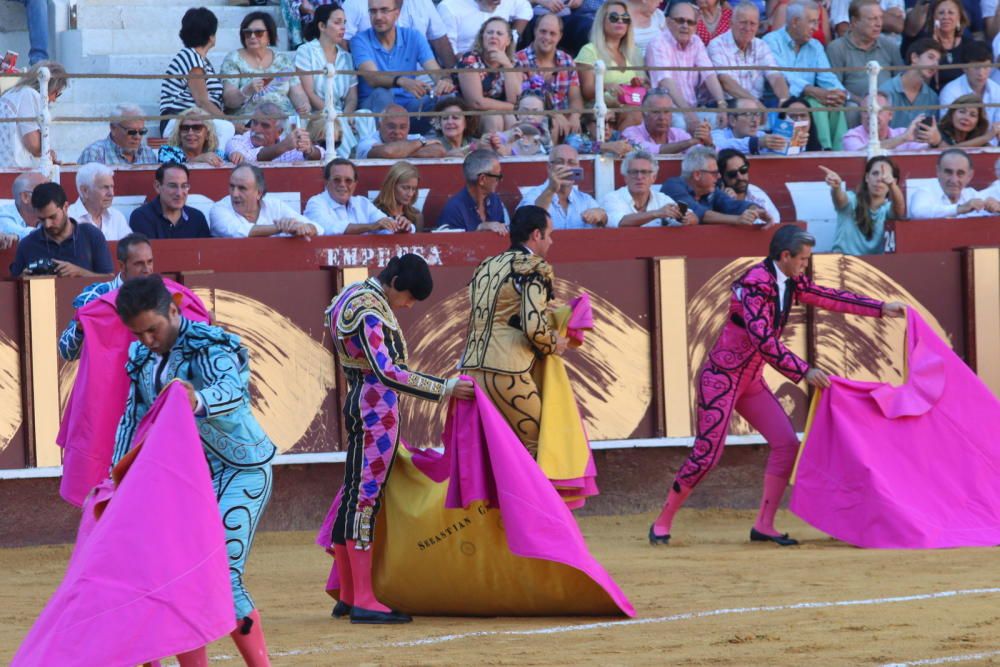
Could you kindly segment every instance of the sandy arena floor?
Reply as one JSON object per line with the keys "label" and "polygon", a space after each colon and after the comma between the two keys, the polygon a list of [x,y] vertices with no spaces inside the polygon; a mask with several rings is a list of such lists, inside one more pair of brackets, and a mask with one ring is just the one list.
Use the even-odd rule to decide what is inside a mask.
{"label": "sandy arena floor", "polygon": [[[746,539],[753,513],[730,511],[684,511],[675,528],[676,544],[652,549],[644,539],[650,516],[588,517],[581,524],[594,553],[614,575],[639,612],[635,621],[581,618],[510,619],[418,618],[408,626],[359,627],[329,617],[331,602],[322,591],[330,560],[302,533],[264,533],[259,536],[249,567],[249,586],[261,608],[274,665],[359,665],[771,665],[1000,664],[1000,584],[996,575],[999,552],[992,549],[925,551],[862,551],[831,540],[785,513],[778,523],[806,542],[796,549],[749,543]],[[69,546],[0,550],[0,664],[6,664],[63,573]],[[227,638],[209,649],[215,665],[240,665],[234,647]]]}

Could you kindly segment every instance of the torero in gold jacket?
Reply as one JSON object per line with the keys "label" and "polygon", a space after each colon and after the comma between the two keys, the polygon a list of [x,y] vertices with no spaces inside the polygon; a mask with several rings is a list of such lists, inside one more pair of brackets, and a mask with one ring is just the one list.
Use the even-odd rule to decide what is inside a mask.
{"label": "torero in gold jacket", "polygon": [[553,297],[554,273],[544,257],[551,244],[551,220],[545,210],[535,206],[525,206],[518,209],[511,224],[512,248],[483,262],[475,272],[470,285],[471,310],[466,345],[460,366],[491,398],[530,453],[537,456],[541,409],[541,397],[531,373],[536,359],[565,350],[566,341],[550,325],[546,310]]}

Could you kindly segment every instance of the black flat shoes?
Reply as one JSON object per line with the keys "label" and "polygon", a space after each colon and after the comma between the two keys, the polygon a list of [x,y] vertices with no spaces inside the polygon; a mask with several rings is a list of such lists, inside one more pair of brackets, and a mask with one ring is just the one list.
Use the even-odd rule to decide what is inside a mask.
{"label": "black flat shoes", "polygon": [[787,533],[774,536],[763,533],[753,528],[750,530],[750,541],[755,542],[772,542],[782,546],[794,546],[800,544],[797,540],[790,538]]}
{"label": "black flat shoes", "polygon": [[350,609],[350,618],[352,624],[397,624],[408,623],[412,621],[412,617],[404,613],[395,611],[385,612],[374,610],[368,610],[355,606]]}
{"label": "black flat shoes", "polygon": [[649,531],[648,538],[651,545],[665,545],[669,544],[670,538],[670,534],[662,535],[657,535],[654,531],[654,527],[655,526],[651,525]]}
{"label": "black flat shoes", "polygon": [[341,600],[338,600],[332,611],[331,616],[338,619],[346,616],[350,614],[353,606]]}

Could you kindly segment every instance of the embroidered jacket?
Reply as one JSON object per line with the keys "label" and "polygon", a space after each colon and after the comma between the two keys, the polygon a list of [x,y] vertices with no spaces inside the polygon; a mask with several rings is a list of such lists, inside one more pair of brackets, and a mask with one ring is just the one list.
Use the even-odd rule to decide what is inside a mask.
{"label": "embroidered jacket", "polygon": [[470,285],[471,308],[466,347],[459,367],[465,369],[476,369],[509,374],[519,374],[530,370],[536,358],[554,353],[557,341],[556,333],[551,327],[545,310],[552,297],[554,276],[551,266],[541,257],[520,248],[514,248],[486,260],[477,268]]}
{"label": "embroidered jacket", "polygon": [[195,415],[203,445],[227,464],[239,468],[251,468],[267,464],[276,454],[276,447],[264,432],[252,413],[248,386],[250,375],[247,349],[241,345],[239,337],[225,332],[222,328],[188,320],[182,316],[177,340],[166,357],[166,368],[160,381],[162,367],[153,353],[138,341],[131,343],[126,369],[131,381],[126,407],[117,430],[113,463],[117,463],[130,449],[136,428],[162,389],[162,385],[173,378],[191,382],[201,400],[202,414]]}
{"label": "embroidered jacket", "polygon": [[[810,366],[781,343],[780,337],[789,314],[782,311],[775,269],[771,260],[767,259],[751,268],[733,284],[729,310],[730,317],[709,354],[711,361],[722,370],[734,371],[747,365],[758,355],[777,370],[794,382],[802,381]],[[806,275],[794,279],[789,279],[784,288],[793,290],[792,297],[795,302],[815,306],[834,311],[876,317],[881,317],[883,302],[850,292],[815,285]]]}
{"label": "embroidered jacket", "polygon": [[404,337],[377,278],[370,279],[349,285],[336,297],[327,312],[328,322],[341,365],[347,370],[353,370],[365,375],[373,375],[378,382],[390,389],[428,400],[439,401],[446,393],[446,381],[439,377],[410,370],[407,366],[407,349]]}

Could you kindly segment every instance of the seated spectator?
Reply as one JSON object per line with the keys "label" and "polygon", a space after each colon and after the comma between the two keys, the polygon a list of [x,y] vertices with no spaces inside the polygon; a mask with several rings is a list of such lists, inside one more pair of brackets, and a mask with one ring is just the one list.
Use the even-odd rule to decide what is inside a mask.
{"label": "seated spectator", "polygon": [[[896,49],[900,49],[904,27],[906,3],[902,0],[880,0],[880,6],[883,11],[882,26],[882,34],[892,41]],[[850,19],[849,12],[851,0],[832,0],[830,4],[830,20],[832,36],[841,37],[848,32]]]}
{"label": "seated spectator", "polygon": [[[319,37],[300,46],[295,54],[295,66],[303,89],[313,112],[322,112],[325,107],[327,95],[332,96],[339,126],[341,139],[336,154],[346,158],[357,145],[359,135],[374,134],[373,120],[369,118],[350,118],[339,115],[354,112],[358,109],[358,76],[348,73],[355,69],[351,54],[340,45],[344,42],[345,26],[345,12],[337,5],[326,4],[315,9],[314,25]],[[309,122],[307,128],[313,141],[325,140],[325,118],[318,118]],[[331,63],[337,72],[328,91],[326,76],[321,75],[315,76],[304,72],[322,70]],[[359,132],[355,132],[354,125],[359,125]],[[327,142],[328,149],[333,143]]]}
{"label": "seated spectator", "polygon": [[[203,7],[192,7],[186,11],[182,18],[179,36],[184,46],[174,57],[169,64],[166,71],[167,75],[209,75],[204,79],[167,78],[162,80],[160,88],[160,115],[177,115],[193,107],[200,109],[208,116],[223,116],[223,81],[217,77],[213,64],[208,60],[209,52],[215,47],[218,19],[212,11]],[[169,119],[162,119],[160,123],[160,134],[165,137]],[[221,123],[233,124],[220,119]]]}
{"label": "seated spectator", "polygon": [[47,181],[46,177],[37,172],[24,172],[15,178],[12,185],[12,192],[13,204],[0,207],[0,235],[7,236],[14,236],[16,241],[22,239],[35,230],[38,223],[38,219],[31,204],[31,196],[34,188]]}
{"label": "seated spectator", "polygon": [[649,81],[644,71],[642,57],[635,45],[631,20],[625,0],[610,0],[601,5],[596,14],[588,44],[584,45],[575,59],[576,64],[580,65],[579,74],[583,99],[590,105],[594,105],[596,92],[596,76],[593,66],[597,60],[603,61],[607,67],[626,67],[624,71],[612,69],[607,69],[604,78],[605,90],[604,100],[609,109],[616,109],[615,123],[620,129],[639,122],[628,118],[636,112],[629,113],[635,105],[630,106],[621,101],[623,86],[640,86],[648,89]]}
{"label": "seated spectator", "polygon": [[[819,10],[813,0],[797,0],[788,5],[786,27],[767,34],[763,39],[771,49],[779,66],[788,67],[829,69],[830,65],[821,43],[811,36],[818,22]],[[785,72],[791,95],[804,97],[810,106],[840,107],[846,102],[847,92],[834,74],[828,71],[810,72]],[[838,150],[847,126],[842,112],[819,112],[813,114],[811,122],[816,128],[819,140],[824,149]]]}
{"label": "seated spectator", "polygon": [[901,109],[910,106],[935,106],[939,104],[939,95],[927,84],[935,78],[940,60],[944,55],[944,48],[931,38],[922,38],[913,42],[906,51],[906,61],[911,67],[880,86],[880,92],[887,93],[891,106],[897,108],[893,115],[891,126],[895,128],[907,128],[913,119],[928,112],[917,110]]}
{"label": "seated spectator", "polygon": [[144,137],[149,132],[141,118],[144,114],[142,109],[132,104],[118,105],[112,115],[118,120],[110,122],[110,132],[108,136],[91,144],[84,149],[77,162],[82,165],[91,162],[97,162],[111,166],[137,164],[157,164],[156,154],[144,142]]}
{"label": "seated spectator", "polygon": [[318,226],[323,234],[328,235],[408,232],[413,231],[413,226],[407,218],[400,216],[390,218],[365,197],[355,195],[357,184],[357,169],[351,161],[341,158],[336,158],[325,165],[323,172],[326,185],[323,191],[308,200],[304,213],[305,217]]}
{"label": "seated spectator", "polygon": [[712,131],[712,142],[717,150],[726,149],[736,149],[748,154],[757,155],[766,151],[783,152],[787,145],[787,138],[778,135],[765,133],[760,127],[765,114],[763,105],[757,100],[742,98],[729,100],[728,127]]}
{"label": "seated spectator", "polygon": [[[66,88],[68,80],[65,76],[66,72],[62,65],[53,61],[43,60],[35,64],[20,78],[16,84],[0,96],[0,119],[13,118],[37,118],[41,115],[43,102],[39,90],[39,72],[42,67],[48,67],[53,77],[48,82],[48,100],[50,105],[56,102]],[[41,128],[35,120],[15,122],[0,122],[0,167],[35,168],[41,166]],[[54,161],[56,154],[50,153]]]}
{"label": "seated spectator", "polygon": [[458,65],[463,71],[452,75],[457,89],[473,110],[494,110],[495,114],[477,117],[484,131],[489,132],[502,130],[513,125],[514,119],[512,113],[519,94],[524,75],[518,72],[486,72],[490,68],[512,68],[514,59],[514,42],[510,26],[505,18],[493,17],[484,22],[477,34],[473,49],[460,55]]}
{"label": "seated spectator", "polygon": [[423,231],[423,215],[416,207],[419,195],[419,172],[415,166],[405,161],[398,161],[390,168],[384,180],[381,188],[373,203],[383,215],[392,220],[406,219],[410,224],[411,231]]}
{"label": "seated spectator", "polygon": [[734,199],[716,187],[721,175],[718,168],[715,152],[710,147],[696,146],[686,153],[682,161],[680,176],[667,179],[660,190],[671,197],[676,203],[685,205],[689,211],[694,213],[699,224],[730,224],[735,225],[764,224],[773,222],[766,210],[748,200],[741,201]]}
{"label": "seated spectator", "polygon": [[204,215],[200,210],[187,206],[187,202],[190,188],[188,167],[179,163],[167,163],[159,165],[154,177],[155,197],[132,212],[128,223],[132,231],[153,239],[209,238],[211,233]]}
{"label": "seated spectator", "polygon": [[540,77],[544,82],[544,88],[553,109],[566,112],[550,116],[552,135],[557,141],[572,134],[581,132],[581,114],[583,110],[583,100],[580,88],[580,80],[573,60],[566,52],[556,49],[562,35],[562,20],[554,14],[547,14],[538,18],[534,31],[534,40],[531,45],[515,54],[516,65],[536,72],[540,68],[560,67],[569,69],[556,72],[539,72],[531,77]]}
{"label": "seated spectator", "polygon": [[[830,22],[827,7],[829,0],[821,0],[816,3],[818,13],[815,28],[810,35],[824,47],[833,41],[834,34]],[[791,0],[778,0],[774,1],[768,0],[766,9],[767,19],[766,23],[767,31],[777,31],[787,26],[786,13]]]}
{"label": "seated spectator", "polygon": [[898,44],[882,33],[883,10],[878,0],[852,0],[849,7],[850,27],[846,34],[830,43],[826,50],[829,63],[835,68],[863,68],[859,71],[834,73],[846,91],[849,99],[858,105],[868,93],[869,85],[869,74],[863,69],[868,62],[875,61],[882,67],[878,76],[878,84],[882,85],[889,81],[892,75],[885,67],[903,65]]}
{"label": "seated spectator", "polygon": [[[133,278],[149,276],[153,273],[153,257],[152,246],[148,238],[141,234],[131,233],[119,240],[116,250],[118,265],[118,273],[109,281],[104,281],[88,285],[73,301],[72,306],[76,312],[98,298],[120,288],[124,282]],[[78,360],[84,340],[84,330],[74,317],[60,335],[58,346],[60,356],[67,361]]]}
{"label": "seated spectator", "polygon": [[937,175],[940,192],[925,188],[921,188],[911,195],[909,217],[915,219],[969,217],[988,215],[1000,212],[1000,201],[991,197],[984,198],[974,189],[969,186],[975,176],[971,159],[966,152],[958,148],[950,148],[940,154],[937,161]]}
{"label": "seated spectator", "polygon": [[287,119],[277,105],[266,101],[258,106],[249,122],[250,130],[231,139],[226,147],[227,156],[235,164],[245,161],[252,163],[271,162],[297,162],[323,159],[326,151],[313,143],[307,131],[293,126],[285,133]]}
{"label": "seated spectator", "polygon": [[947,145],[959,147],[980,147],[989,144],[996,144],[995,140],[1000,132],[1000,124],[990,124],[981,99],[976,95],[970,94],[959,97],[952,102],[956,105],[976,105],[962,108],[949,109],[940,123],[938,127],[941,139],[941,145]]}
{"label": "seated spectator", "polygon": [[659,0],[626,0],[629,15],[631,19],[635,43],[640,55],[644,58],[649,44],[661,34],[667,27],[667,21],[666,16],[660,7],[661,3]]}
{"label": "seated spectator", "polygon": [[[971,66],[962,69],[965,73],[953,80],[942,88],[940,92],[940,105],[950,105],[962,96],[973,94],[979,97],[986,105],[986,116],[990,124],[1000,122],[1000,106],[988,106],[992,105],[1000,105],[1000,84],[990,79],[992,69],[992,49],[982,42],[971,42],[965,51]],[[939,114],[944,117],[946,110],[942,109]]]}
{"label": "seated spectator", "polygon": [[229,179],[229,196],[213,205],[209,214],[210,229],[213,237],[240,238],[283,235],[310,237],[322,232],[322,228],[292,209],[278,198],[267,195],[264,171],[255,165],[244,163],[234,168]]}
{"label": "seated spectator", "polygon": [[605,195],[600,202],[600,207],[606,211],[608,227],[673,226],[684,224],[696,224],[697,220],[691,211],[682,212],[683,208],[678,206],[672,198],[653,189],[658,171],[656,157],[651,153],[641,149],[628,154],[621,163],[621,173],[625,178],[626,185]]}
{"label": "seated spectator", "polygon": [[517,34],[523,34],[533,14],[531,4],[526,0],[442,0],[436,7],[445,26],[446,33],[454,53],[459,54],[465,53],[472,49],[476,35],[486,20],[495,17],[503,18],[510,23]]}
{"label": "seated spectator", "polygon": [[[919,151],[928,149],[928,143],[935,145],[940,143],[941,138],[933,118],[922,115],[915,117],[908,128],[891,128],[893,110],[885,108],[890,104],[887,94],[878,93],[878,101],[881,108],[878,114],[878,122],[879,142],[882,149],[889,151]],[[842,148],[846,151],[863,151],[867,149],[870,140],[869,127],[870,116],[868,112],[869,96],[862,99],[862,108],[860,125],[848,131],[843,138]],[[921,142],[917,140],[918,133],[923,137],[929,137],[928,141]]]}
{"label": "seated spectator", "polygon": [[311,108],[298,76],[274,76],[275,73],[285,73],[294,71],[294,63],[287,54],[273,48],[277,43],[277,28],[273,17],[265,12],[255,11],[247,14],[241,22],[239,35],[242,48],[231,52],[225,57],[221,69],[222,75],[240,75],[236,78],[224,78],[223,100],[227,109],[237,115],[250,115],[263,103],[271,103],[277,105],[284,115],[307,114]]}
{"label": "seated spectator", "polygon": [[[679,2],[671,5],[666,31],[650,43],[645,56],[645,65],[652,67],[700,67],[713,68],[702,40],[695,37],[694,32],[697,21],[697,9],[691,3]],[[703,71],[650,71],[650,79],[652,86],[666,89],[677,108],[694,108],[700,106],[700,102],[713,103],[720,108],[725,106],[725,96],[716,73],[710,70]],[[685,127],[689,133],[695,132],[699,122],[697,112],[687,111],[673,118],[674,126]],[[703,91],[707,91],[707,98]]]}
{"label": "seated spectator", "polygon": [[[967,49],[974,41],[971,33],[968,29],[970,25],[969,17],[962,3],[955,0],[932,0],[926,12],[926,19],[923,26],[913,37],[917,39],[926,37],[931,38],[943,47],[941,62],[947,64],[968,64]],[[949,83],[963,74],[961,68],[938,70],[930,87],[939,92]],[[923,10],[927,7],[927,3],[921,3],[918,9]],[[907,21],[918,13],[916,7]]]}
{"label": "seated spectator", "polygon": [[[320,7],[334,5],[336,0],[279,0],[281,15],[284,20],[288,38],[289,50],[295,51],[304,43],[315,40],[318,32],[317,24],[317,14]],[[251,0],[251,5],[260,3],[260,0]]]}
{"label": "seated spectator", "polygon": [[[411,29],[423,34],[431,46],[439,65],[444,68],[453,68],[456,64],[456,53],[449,38],[446,24],[433,0],[410,0],[403,3],[397,23],[398,27]],[[371,27],[367,0],[345,0],[342,5],[346,15],[346,30],[344,38],[348,43],[358,33]]]}
{"label": "seated spectator", "polygon": [[[166,143],[161,146],[158,152],[158,160],[161,164],[170,162],[183,163],[202,163],[217,167],[223,166],[225,156],[219,144],[215,123],[199,108],[194,107],[181,112]],[[237,163],[243,159],[242,154],[233,154],[233,163]]]}
{"label": "seated spectator", "polygon": [[733,12],[728,3],[721,0],[698,0],[697,5],[699,11],[695,33],[706,46],[716,38],[730,30]]}
{"label": "seated spectator", "polygon": [[69,216],[66,193],[58,183],[41,183],[33,189],[31,201],[35,216],[39,221],[38,227],[18,243],[15,259],[10,268],[13,278],[24,274],[54,274],[63,277],[93,277],[113,273],[113,268],[106,240],[99,230],[93,225],[80,225]]}
{"label": "seated spectator", "polygon": [[448,156],[463,157],[477,148],[491,148],[502,155],[510,155],[510,148],[503,144],[501,137],[494,135],[490,138],[492,142],[477,140],[478,132],[479,116],[465,116],[470,109],[469,105],[459,97],[447,97],[439,100],[433,111],[446,114],[434,118],[432,124],[435,129],[426,139],[439,142],[446,150]]}
{"label": "seated spectator", "polygon": [[692,137],[688,132],[675,126],[673,122],[673,111],[674,103],[668,93],[661,89],[650,89],[643,100],[644,111],[642,124],[626,128],[622,133],[623,138],[634,143],[640,149],[655,155],[681,153],[696,145],[712,145],[711,125],[705,121],[699,122]]}
{"label": "seated spectator", "polygon": [[112,206],[114,197],[114,171],[105,165],[98,163],[88,163],[78,170],[76,176],[76,185],[79,196],[78,200],[68,208],[68,213],[71,218],[82,224],[91,224],[101,231],[107,241],[117,241],[132,232],[123,214]]}
{"label": "seated spectator", "polygon": [[[372,27],[356,34],[351,41],[351,50],[357,69],[362,72],[359,84],[359,106],[377,112],[394,103],[412,112],[429,110],[434,104],[434,96],[448,95],[455,90],[449,75],[442,74],[425,36],[411,29],[396,26],[402,0],[369,0],[369,11]],[[436,82],[431,88],[421,78],[410,75],[396,75],[397,71],[413,71],[423,67]],[[429,122],[424,118],[417,118],[414,127],[420,131],[426,131]]]}
{"label": "seated spectator", "polygon": [[549,117],[540,113],[546,109],[543,95],[537,91],[529,89],[521,93],[516,103],[515,126],[499,135],[508,147],[511,155],[522,156],[545,154],[550,152],[552,141],[549,122]]}
{"label": "seated spectator", "polygon": [[995,163],[994,168],[994,172],[996,179],[986,188],[978,192],[980,197],[986,199],[992,199],[1000,201],[1000,158]]}
{"label": "seated spectator", "polygon": [[552,230],[573,229],[582,229],[590,227],[605,227],[608,222],[608,214],[600,208],[596,200],[588,194],[581,191],[578,186],[583,174],[580,164],[578,152],[570,146],[563,144],[553,148],[549,159],[548,178],[545,183],[534,187],[524,192],[518,208],[527,205],[535,205],[547,210],[552,220]]}
{"label": "seated spectator", "polygon": [[825,180],[831,189],[831,194],[837,215],[837,225],[833,248],[834,252],[852,255],[883,254],[885,245],[885,221],[889,218],[904,220],[906,216],[906,205],[905,198],[899,186],[899,168],[889,157],[878,156],[868,160],[865,166],[864,177],[856,192],[844,190],[842,178],[830,169],[820,166],[826,175]]}
{"label": "seated spectator", "polygon": [[723,149],[718,152],[717,163],[721,176],[718,187],[728,196],[738,201],[747,201],[756,205],[763,209],[770,215],[772,223],[776,224],[780,223],[780,213],[771,199],[764,190],[750,183],[749,176],[750,166],[747,156],[738,150],[734,149]]}
{"label": "seated spectator", "polygon": [[410,134],[410,117],[406,115],[406,109],[399,105],[391,104],[385,108],[384,114],[380,120],[377,134],[362,139],[356,149],[357,159],[395,159],[418,158],[441,158],[448,152],[439,140],[429,140],[418,134]]}
{"label": "seated spectator", "polygon": [[804,152],[823,151],[824,147],[820,144],[816,128],[812,121],[812,113],[809,112],[809,104],[804,98],[793,96],[782,102],[779,108],[785,110],[779,112],[778,116],[779,120],[783,120],[787,119],[795,122],[807,122],[809,125],[809,134],[807,143]]}
{"label": "seated spectator", "polygon": [[756,36],[760,26],[760,13],[757,6],[747,0],[742,0],[734,7],[730,31],[718,36],[707,45],[707,53],[713,65],[719,68],[718,75],[720,84],[728,98],[741,98],[760,99],[764,97],[765,83],[769,84],[778,100],[789,98],[788,84],[781,72],[774,70],[724,70],[725,67],[741,66],[776,67],[776,62],[769,46]]}
{"label": "seated spectator", "polygon": [[491,231],[504,236],[508,235],[509,214],[496,192],[503,177],[498,154],[489,149],[479,149],[471,152],[464,160],[462,169],[466,185],[460,192],[450,198],[439,216],[437,230]]}

